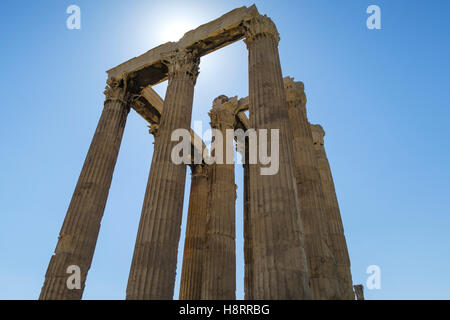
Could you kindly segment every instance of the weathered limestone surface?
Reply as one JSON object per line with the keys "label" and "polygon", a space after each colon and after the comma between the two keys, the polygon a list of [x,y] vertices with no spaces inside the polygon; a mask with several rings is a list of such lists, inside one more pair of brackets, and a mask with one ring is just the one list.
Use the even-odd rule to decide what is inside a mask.
{"label": "weathered limestone surface", "polygon": [[331,171],[324,147],[324,137],[325,133],[323,129],[320,125],[311,125],[311,127],[316,155],[318,162],[319,170],[325,197],[326,216],[328,224],[331,247],[334,256],[336,260],[339,282],[341,289],[342,299],[354,300],[354,294],[352,288],[352,280],[348,250],[344,233],[343,225],[338,203],[333,180]]}
{"label": "weathered limestone surface", "polygon": [[[104,211],[123,134],[129,108],[129,104],[126,89],[127,79],[118,81],[109,81],[105,92],[106,98],[103,111],[93,138],[65,218],[54,254],[51,259],[47,271],[39,299],[45,299],[72,300],[81,299],[84,289],[87,274],[91,264]],[[70,274],[66,274],[67,268],[73,264],[81,268],[81,289],[68,290],[66,282]]]}
{"label": "weathered limestone surface", "polygon": [[307,119],[306,108],[306,96],[304,92],[303,82],[294,82],[294,78],[286,77],[284,82],[294,149],[297,188],[300,207],[300,214],[305,235],[305,247],[308,264],[310,286],[313,299],[340,299],[341,295],[337,275],[336,263],[331,248],[331,242],[329,238],[324,194],[309,123]]}
{"label": "weathered limestone surface", "polygon": [[[275,26],[269,18],[260,16],[244,24],[246,31],[246,42],[249,53],[249,100],[250,126],[255,129],[279,129],[279,172],[274,175],[261,175],[260,165],[250,164],[250,211],[251,231],[253,246],[253,258],[251,291],[254,299],[307,299],[311,298],[308,283],[308,272],[304,246],[304,237],[300,219],[295,177],[295,170],[290,129],[280,62],[278,51],[279,36]],[[268,144],[270,147],[270,134],[268,134]]]}
{"label": "weathered limestone surface", "polygon": [[194,87],[198,73],[199,57],[189,52],[178,52],[169,58],[169,81],[157,138],[155,144],[152,162],[135,247],[127,288],[127,299],[173,299],[178,246],[182,214],[185,183],[186,168],[184,164],[176,165],[171,161],[171,151],[177,142],[171,142],[171,135],[174,129],[189,129],[191,120]]}
{"label": "weathered limestone surface", "polygon": [[205,252],[206,224],[206,217],[208,205],[208,198],[210,186],[210,182],[208,178],[208,166],[204,164],[202,165],[195,165],[191,166],[192,170],[191,179],[191,189],[190,193],[185,243],[184,249],[179,298],[181,300],[200,300],[202,296],[201,292],[203,280],[203,263]]}
{"label": "weathered limestone surface", "polygon": [[[211,189],[209,207],[207,214],[206,242],[204,262],[202,297],[203,300],[228,300],[235,299],[236,283],[236,256],[235,233],[235,211],[236,189],[234,170],[234,164],[226,164],[226,157],[229,152],[234,153],[233,141],[226,141],[226,129],[234,129],[235,116],[234,112],[234,108],[237,103],[237,99],[230,99],[224,96],[220,96],[214,100],[214,104],[212,109],[209,114],[211,119],[211,127],[218,130],[222,133],[223,141],[223,150],[213,150],[217,162],[211,165],[211,174],[210,178],[211,182]],[[218,151],[222,151],[222,157],[217,158]],[[227,148],[227,144],[230,144],[231,148]]]}

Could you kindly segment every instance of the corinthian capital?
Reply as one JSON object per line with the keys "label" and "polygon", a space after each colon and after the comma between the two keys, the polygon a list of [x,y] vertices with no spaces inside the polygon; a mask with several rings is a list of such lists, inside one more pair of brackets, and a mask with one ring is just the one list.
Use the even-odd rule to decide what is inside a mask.
{"label": "corinthian capital", "polygon": [[249,20],[244,22],[245,33],[246,39],[245,41],[247,45],[259,38],[268,37],[272,37],[278,43],[280,39],[279,34],[275,25],[271,19],[265,15],[260,15]]}
{"label": "corinthian capital", "polygon": [[209,114],[211,121],[210,123],[212,128],[221,129],[233,129],[235,124],[235,111],[238,105],[237,95],[236,97],[229,98],[225,95],[221,95],[215,99],[214,98],[213,107],[210,111]]}
{"label": "corinthian capital", "polygon": [[307,98],[306,100],[306,95],[304,91],[304,83],[300,81],[294,81],[294,78],[288,77],[283,78],[286,95],[286,101],[288,102],[288,106],[299,106],[304,108],[306,106]]}
{"label": "corinthian capital", "polygon": [[197,52],[193,51],[181,50],[176,51],[166,55],[166,64],[168,68],[168,74],[169,80],[181,76],[188,76],[191,81],[195,84],[197,77],[199,73],[199,68],[200,58]]}
{"label": "corinthian capital", "polygon": [[112,77],[107,80],[107,84],[104,91],[105,97],[105,101],[120,101],[128,104],[130,96],[131,96],[127,89],[128,84],[130,79],[125,72],[120,78],[116,78]]}

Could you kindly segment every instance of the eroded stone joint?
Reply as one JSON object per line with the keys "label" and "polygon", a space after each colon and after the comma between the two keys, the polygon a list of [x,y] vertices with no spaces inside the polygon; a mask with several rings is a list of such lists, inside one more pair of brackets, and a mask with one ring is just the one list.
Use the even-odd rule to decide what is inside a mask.
{"label": "eroded stone joint", "polygon": [[200,57],[196,51],[191,51],[184,50],[180,51],[176,51],[166,56],[167,60],[165,63],[168,68],[168,74],[169,80],[182,76],[181,77],[187,76],[195,84],[199,73],[199,69]]}
{"label": "eroded stone joint", "polygon": [[260,38],[268,37],[272,37],[277,43],[280,41],[280,37],[276,27],[274,23],[270,18],[265,15],[260,15],[252,19],[244,22],[245,33],[246,39],[244,40],[247,45],[251,44],[254,41]]}

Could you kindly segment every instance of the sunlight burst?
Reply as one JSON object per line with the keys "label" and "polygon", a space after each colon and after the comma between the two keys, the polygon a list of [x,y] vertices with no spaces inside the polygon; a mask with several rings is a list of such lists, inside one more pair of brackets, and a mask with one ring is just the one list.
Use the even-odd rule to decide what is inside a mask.
{"label": "sunlight burst", "polygon": [[198,26],[194,22],[183,19],[175,19],[171,21],[164,24],[160,31],[160,38],[162,42],[174,41],[178,41],[185,33],[193,29],[194,29]]}

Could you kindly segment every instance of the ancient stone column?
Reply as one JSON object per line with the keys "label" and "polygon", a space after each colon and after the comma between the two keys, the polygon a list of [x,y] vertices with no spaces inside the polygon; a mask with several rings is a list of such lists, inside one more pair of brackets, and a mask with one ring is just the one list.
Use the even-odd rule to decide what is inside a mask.
{"label": "ancient stone column", "polygon": [[320,125],[311,125],[315,150],[318,161],[319,170],[325,197],[326,217],[328,224],[328,229],[332,251],[336,261],[339,281],[341,289],[342,299],[354,300],[354,294],[352,288],[352,280],[349,255],[345,237],[344,230],[336,194],[331,171],[324,147],[324,137],[325,133],[323,129]]}
{"label": "ancient stone column", "polygon": [[312,298],[319,300],[342,299],[337,276],[337,266],[331,248],[331,242],[329,237],[324,194],[309,123],[307,119],[306,108],[306,99],[303,82],[294,82],[293,78],[287,77],[284,80],[291,129],[293,138],[297,188],[300,207],[300,216],[303,223],[303,228],[305,235],[305,247],[308,264],[310,286]]}
{"label": "ancient stone column", "polygon": [[192,170],[191,177],[191,184],[185,242],[181,278],[179,300],[200,300],[203,280],[203,263],[205,252],[206,222],[206,218],[210,185],[208,177],[208,166],[204,164],[202,165],[199,164],[190,166]]}
{"label": "ancient stone column", "polygon": [[[45,281],[41,291],[39,299],[56,299],[60,300],[81,299],[84,290],[87,274],[91,264],[103,215],[120,146],[128,113],[130,109],[126,90],[127,80],[125,74],[123,79],[109,79],[105,93],[106,98],[103,111],[93,138],[61,229],[54,255],[51,258],[45,277]],[[77,269],[69,269],[69,273],[67,273],[69,265],[79,267],[81,278],[81,288],[69,289],[66,282],[71,275]]]}
{"label": "ancient stone column", "polygon": [[[279,35],[273,22],[267,16],[259,16],[245,23],[246,33],[246,42],[249,53],[249,107],[250,127],[254,129],[274,129],[279,130],[279,169],[275,175],[262,175],[261,164],[250,164],[250,210],[251,232],[253,242],[252,293],[254,299],[309,299],[308,274],[304,245],[302,226],[300,218],[295,178],[295,172],[290,129],[278,49]],[[271,146],[271,131],[267,133],[268,145]]]}
{"label": "ancient stone column", "polygon": [[173,299],[178,247],[182,216],[186,169],[185,164],[175,164],[171,158],[171,153],[174,146],[180,142],[171,140],[171,134],[176,129],[182,129],[189,130],[191,119],[194,87],[198,73],[199,58],[193,53],[184,51],[175,53],[167,57],[169,81],[158,131],[158,138],[155,142],[153,158],[143,205],[127,289],[127,299]]}
{"label": "ancient stone column", "polygon": [[249,177],[250,173],[249,166],[249,152],[248,139],[247,137],[243,152],[243,170],[244,174],[243,179],[244,190],[243,195],[243,204],[244,244],[244,261],[245,265],[244,278],[244,290],[245,294],[244,299],[247,300],[253,300],[252,290],[252,281],[253,275],[252,271],[253,263],[252,246],[253,246],[251,234],[250,209],[250,198]]}
{"label": "ancient stone column", "polygon": [[227,138],[226,129],[233,130],[235,121],[234,108],[237,104],[237,98],[229,99],[223,95],[214,100],[214,105],[209,114],[211,119],[211,127],[217,130],[223,137],[222,148],[216,148],[212,154],[216,162],[212,164],[210,173],[211,187],[209,206],[207,214],[206,241],[203,276],[202,300],[230,300],[235,299],[236,283],[236,256],[235,233],[235,211],[236,189],[234,170],[234,163],[227,163],[226,158],[234,155],[233,135]]}

